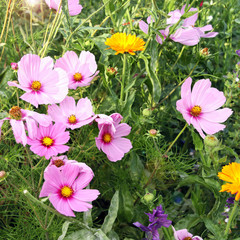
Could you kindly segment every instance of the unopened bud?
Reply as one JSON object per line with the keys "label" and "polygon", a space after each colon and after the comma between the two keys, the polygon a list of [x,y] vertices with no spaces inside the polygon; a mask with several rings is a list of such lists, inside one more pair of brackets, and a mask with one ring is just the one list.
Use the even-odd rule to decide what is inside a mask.
{"label": "unopened bud", "polygon": [[200,54],[202,57],[206,57],[210,55],[210,52],[208,48],[204,48],[200,50]]}
{"label": "unopened bud", "polygon": [[18,63],[13,63],[15,62],[11,63],[11,68],[16,71],[18,70]]}
{"label": "unopened bud", "polygon": [[147,202],[148,203],[153,201],[154,199],[154,195],[151,193],[146,193],[143,198],[145,202]]}
{"label": "unopened bud", "polygon": [[6,172],[4,171],[0,171],[0,179],[4,178],[6,176]]}
{"label": "unopened bud", "polygon": [[143,116],[148,117],[152,114],[152,111],[151,110],[146,108],[145,110],[144,108],[142,112]]}
{"label": "unopened bud", "polygon": [[116,67],[108,67],[107,69],[107,73],[109,76],[113,76],[117,74],[118,72],[117,73],[118,68]]}
{"label": "unopened bud", "polygon": [[210,147],[214,147],[218,146],[219,142],[219,140],[213,135],[207,135],[204,139],[204,141],[205,145]]}
{"label": "unopened bud", "polygon": [[152,136],[156,136],[157,134],[157,130],[155,129],[151,129],[150,131],[149,129],[149,134]]}

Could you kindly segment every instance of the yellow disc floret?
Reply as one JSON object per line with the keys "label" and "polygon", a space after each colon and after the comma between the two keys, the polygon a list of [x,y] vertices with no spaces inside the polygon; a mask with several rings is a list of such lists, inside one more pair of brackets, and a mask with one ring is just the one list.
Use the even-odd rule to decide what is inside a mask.
{"label": "yellow disc floret", "polygon": [[78,121],[77,120],[75,115],[71,115],[68,119],[68,121],[70,124],[74,124]]}
{"label": "yellow disc floret", "polygon": [[40,90],[41,86],[41,83],[38,81],[33,81],[31,86],[32,90],[36,91]]}
{"label": "yellow disc floret", "polygon": [[44,137],[41,141],[43,145],[47,147],[52,146],[54,141],[52,141],[54,140],[49,137]]}
{"label": "yellow disc floret", "polygon": [[111,36],[111,38],[107,38],[105,44],[111,47],[108,47],[116,51],[116,55],[120,53],[122,53],[122,54],[126,52],[132,55],[135,55],[135,51],[143,51],[145,42],[140,38],[135,35],[130,35],[132,34],[126,35],[126,33],[116,33]]}
{"label": "yellow disc floret", "polygon": [[17,106],[15,106],[11,108],[9,112],[10,117],[13,119],[17,120],[21,120],[22,116],[21,108]]}
{"label": "yellow disc floret", "polygon": [[103,140],[105,143],[109,143],[110,142],[112,138],[110,134],[108,133],[106,133],[105,135],[104,133]]}
{"label": "yellow disc floret", "polygon": [[187,237],[182,240],[192,240],[192,238],[191,237]]}
{"label": "yellow disc floret", "polygon": [[191,109],[191,111],[190,112],[192,116],[196,117],[199,116],[202,110],[200,106],[196,105]]}
{"label": "yellow disc floret", "polygon": [[75,78],[73,79],[77,82],[80,82],[82,80],[82,76],[81,73],[75,73],[73,77]]}
{"label": "yellow disc floret", "polygon": [[72,188],[68,186],[65,186],[61,188],[61,195],[66,198],[70,197],[73,193],[73,189]]}

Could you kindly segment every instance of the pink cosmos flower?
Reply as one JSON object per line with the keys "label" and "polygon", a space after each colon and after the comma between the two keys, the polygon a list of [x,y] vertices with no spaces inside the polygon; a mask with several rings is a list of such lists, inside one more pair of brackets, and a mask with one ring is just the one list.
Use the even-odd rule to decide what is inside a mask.
{"label": "pink cosmos flower", "polygon": [[65,132],[66,127],[61,123],[57,123],[54,125],[51,124],[47,127],[39,126],[39,128],[37,128],[37,134],[36,138],[28,138],[27,144],[31,145],[30,150],[36,154],[40,156],[45,156],[46,159],[49,159],[50,157],[58,155],[58,153],[63,153],[67,151],[68,151],[69,147],[65,145],[64,144],[68,142],[70,138],[69,132]]}
{"label": "pink cosmos flower", "polygon": [[[79,4],[79,0],[68,0],[68,5],[69,15],[72,16],[78,15],[82,10],[83,6]],[[60,0],[45,0],[46,3],[49,7],[50,9],[54,8],[52,9],[58,10],[59,4],[60,4]]]}
{"label": "pink cosmos flower", "polygon": [[121,137],[126,136],[130,133],[131,129],[131,128],[128,124],[124,123],[119,124],[120,121],[122,116],[119,114],[113,114],[113,117],[111,114],[112,121],[108,118],[106,118],[103,122],[104,118],[96,119],[96,121],[98,121],[100,131],[98,136],[99,137],[95,138],[98,149],[103,151],[107,156],[109,160],[114,162],[118,161],[122,159],[125,153],[129,152],[132,147],[132,145],[129,139],[123,138]]}
{"label": "pink cosmos flower", "polygon": [[[199,43],[201,37],[202,38],[212,38],[219,34],[215,32],[204,33],[213,29],[211,25],[207,25],[203,27],[194,27],[196,21],[198,17],[198,13],[195,13],[194,15],[190,17],[183,20],[181,24],[182,24],[176,31],[175,33],[171,34],[169,38],[174,41],[189,46],[193,46]],[[169,34],[169,29],[172,25],[177,23],[185,12],[185,9],[186,5],[184,5],[181,10],[175,10],[169,13],[170,18],[167,19],[167,23],[168,25],[166,29],[164,30],[159,30],[159,31],[162,36],[162,39],[158,34],[156,37],[157,43],[158,41],[161,45],[168,36]],[[148,34],[148,30],[150,21],[148,16],[147,23],[141,20],[139,23],[140,30],[141,29],[144,33]],[[189,11],[189,12],[193,11],[197,11],[197,9],[192,7]]]}
{"label": "pink cosmos flower", "polygon": [[97,65],[95,60],[95,56],[91,53],[87,51],[82,51],[79,57],[78,57],[76,53],[72,51],[67,51],[64,55],[64,56],[58,59],[55,64],[55,69],[59,69],[60,68],[66,71],[68,75],[69,81],[69,89],[77,89],[75,88],[79,87],[90,86],[92,79],[100,72],[95,70],[97,70]]}
{"label": "pink cosmos flower", "polygon": [[191,92],[191,86],[192,80],[189,76],[183,84],[181,88],[181,99],[176,102],[177,110],[182,113],[183,116],[189,125],[192,124],[197,131],[198,131],[202,138],[205,138],[203,131],[209,134],[214,134],[224,129],[226,126],[219,123],[226,121],[231,114],[232,114],[232,110],[228,108],[218,109],[225,103],[226,99],[223,93],[216,89],[211,87],[211,83],[209,79],[203,79],[196,82],[193,87]]}
{"label": "pink cosmos flower", "polygon": [[18,70],[18,63],[12,62],[11,64],[11,68],[16,71]]}
{"label": "pink cosmos flower", "polygon": [[174,227],[172,225],[172,228],[174,232],[174,236],[175,240],[183,240],[187,239],[196,240],[203,240],[202,238],[198,236],[194,236],[190,233],[186,230],[188,229],[183,229],[176,231]]}
{"label": "pink cosmos flower", "polygon": [[25,146],[27,143],[27,137],[25,129],[29,132],[28,133],[29,137],[34,138],[36,137],[37,127],[37,123],[45,127],[48,127],[52,122],[51,117],[44,114],[40,114],[32,111],[22,109],[17,106],[15,106],[10,109],[9,113],[10,117],[5,118],[1,120],[0,121],[0,136],[1,134],[1,129],[2,125],[5,120],[10,120],[10,122],[14,135],[16,142],[19,143],[23,144]]}
{"label": "pink cosmos flower", "polygon": [[87,97],[85,98],[80,99],[76,105],[75,101],[73,97],[68,97],[68,96],[60,103],[60,107],[55,104],[50,106],[48,106],[48,114],[52,117],[53,121],[62,123],[68,128],[74,129],[82,126],[88,124],[93,121],[95,117],[94,118],[93,108],[91,102]]}
{"label": "pink cosmos flower", "polygon": [[89,184],[93,177],[94,176],[90,174],[86,174],[85,169],[76,164],[66,164],[60,169],[54,166],[48,168],[48,170],[44,172],[44,177],[45,181],[42,187],[39,197],[49,197],[49,200],[57,211],[64,215],[68,216],[75,217],[74,211],[83,212],[87,211],[93,207],[89,202],[95,200],[98,196],[100,194],[98,190],[90,189],[83,189]]}
{"label": "pink cosmos flower", "polygon": [[69,81],[66,73],[61,69],[57,69],[53,70],[53,61],[50,57],[46,57],[41,59],[39,56],[32,54],[28,54],[23,56],[18,64],[19,68],[18,73],[18,77],[19,85],[14,82],[8,82],[8,86],[14,86],[19,88],[26,92],[20,98],[30,103],[36,107],[38,107],[38,104],[52,104],[61,102],[66,96],[68,92],[68,83]]}

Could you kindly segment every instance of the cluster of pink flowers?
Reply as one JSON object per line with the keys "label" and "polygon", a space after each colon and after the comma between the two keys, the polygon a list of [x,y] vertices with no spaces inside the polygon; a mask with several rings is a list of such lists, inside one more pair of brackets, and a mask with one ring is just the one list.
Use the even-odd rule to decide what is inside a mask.
{"label": "cluster of pink flowers", "polygon": [[[200,38],[212,38],[214,37],[219,33],[215,32],[211,32],[205,33],[205,32],[213,30],[212,25],[207,25],[203,27],[196,27],[194,26],[196,22],[198,17],[198,12],[193,15],[183,20],[179,25],[180,25],[175,32],[176,33],[171,34],[169,38],[174,41],[180,43],[184,45],[191,46],[198,44],[200,40]],[[156,36],[156,41],[161,44],[162,44],[164,40],[168,37],[170,28],[172,26],[178,22],[184,14],[185,12],[186,5],[184,5],[181,10],[176,9],[178,10],[171,11],[168,15],[169,17],[166,22],[168,26],[165,30],[161,30],[159,31],[159,35]],[[154,20],[151,16],[147,18],[147,23],[142,20],[139,22],[139,26],[142,31],[147,34],[149,29],[149,24],[154,21]],[[195,8],[190,8],[189,12],[195,11],[199,11]]]}

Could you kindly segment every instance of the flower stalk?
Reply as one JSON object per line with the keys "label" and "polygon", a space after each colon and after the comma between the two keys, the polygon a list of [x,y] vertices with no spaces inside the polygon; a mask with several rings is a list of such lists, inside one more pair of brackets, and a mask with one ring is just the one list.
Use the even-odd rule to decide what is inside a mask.
{"label": "flower stalk", "polygon": [[126,75],[126,71],[127,55],[125,54],[123,54],[123,65],[122,74],[121,87],[121,91],[120,98],[121,104],[124,98],[124,88]]}

